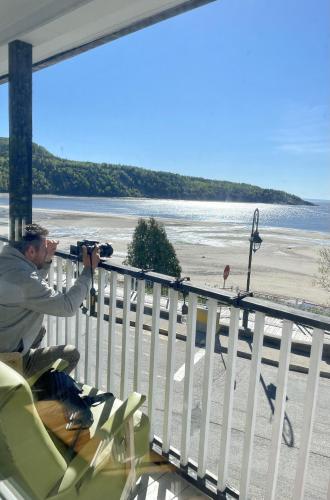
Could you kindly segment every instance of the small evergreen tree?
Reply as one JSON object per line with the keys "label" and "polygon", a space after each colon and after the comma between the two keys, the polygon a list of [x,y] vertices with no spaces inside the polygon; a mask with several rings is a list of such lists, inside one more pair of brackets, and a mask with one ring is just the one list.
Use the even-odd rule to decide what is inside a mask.
{"label": "small evergreen tree", "polygon": [[164,226],[156,221],[154,218],[144,219],[140,218],[134,232],[132,241],[128,246],[128,254],[125,263],[138,268],[151,269],[157,272],[175,277],[179,277],[181,273],[181,268],[174,248],[168,239]]}

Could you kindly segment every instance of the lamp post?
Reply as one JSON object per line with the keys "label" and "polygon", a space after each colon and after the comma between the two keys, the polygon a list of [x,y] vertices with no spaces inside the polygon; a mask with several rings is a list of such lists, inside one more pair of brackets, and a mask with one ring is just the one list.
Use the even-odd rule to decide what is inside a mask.
{"label": "lamp post", "polygon": [[[259,217],[259,209],[257,208],[254,212],[250,240],[249,257],[248,266],[247,279],[246,292],[249,292],[250,288],[250,281],[252,261],[252,252],[255,253],[260,248],[262,241],[258,231]],[[248,326],[248,310],[244,310],[243,317],[243,326],[246,330]]]}

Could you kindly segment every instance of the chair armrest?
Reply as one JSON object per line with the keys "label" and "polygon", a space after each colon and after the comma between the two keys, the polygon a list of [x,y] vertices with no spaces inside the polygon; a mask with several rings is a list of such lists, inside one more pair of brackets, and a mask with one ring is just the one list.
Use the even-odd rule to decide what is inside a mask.
{"label": "chair armrest", "polygon": [[[96,468],[97,464],[98,456],[105,451],[103,444],[110,444],[113,439],[123,428],[138,409],[144,403],[146,396],[133,392],[127,399],[102,426],[94,437],[80,450],[79,454],[75,456],[68,466],[66,471],[59,486],[57,494],[63,493],[71,488],[81,481],[86,473],[92,469]],[[86,461],[86,457],[90,457],[91,460]]]}
{"label": "chair armrest", "polygon": [[52,369],[59,371],[64,371],[64,369],[68,366],[68,362],[64,360],[60,359],[56,361],[51,365],[46,366],[35,373],[29,377],[26,378],[27,382],[31,388],[43,374],[49,370]]}
{"label": "chair armrest", "polygon": [[59,359],[51,365],[45,367],[28,377],[25,377],[23,373],[23,356],[21,352],[0,352],[0,361],[4,363],[15,370],[26,379],[30,387],[34,385],[37,380],[47,371],[52,368],[58,371],[63,371],[68,366],[68,362],[64,360]]}
{"label": "chair armrest", "polygon": [[7,365],[14,369],[19,373],[22,374],[23,370],[23,357],[21,353],[19,352],[1,352],[0,355],[0,361],[1,361]]}

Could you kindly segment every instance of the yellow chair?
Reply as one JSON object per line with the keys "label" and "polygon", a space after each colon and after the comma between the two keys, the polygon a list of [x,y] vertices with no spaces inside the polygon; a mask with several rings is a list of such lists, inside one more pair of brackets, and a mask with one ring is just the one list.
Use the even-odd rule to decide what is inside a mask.
{"label": "yellow chair", "polygon": [[14,352],[6,353],[0,352],[0,362],[2,362],[13,368],[17,371],[22,374],[23,372],[23,357],[21,353],[19,352]]}
{"label": "yellow chair", "polygon": [[[149,420],[138,409],[146,398],[138,393],[132,393],[125,402],[113,399],[92,408],[95,423],[90,430],[90,437],[72,457],[72,452],[64,445],[56,446],[58,438],[52,439],[51,434],[46,429],[37,411],[29,385],[20,374],[0,361],[0,466],[1,476],[23,492],[23,497],[29,499],[72,499],[95,500],[107,498],[124,500],[135,486],[139,462],[149,449],[148,439],[149,429]],[[84,386],[84,392],[89,393],[97,390]]]}

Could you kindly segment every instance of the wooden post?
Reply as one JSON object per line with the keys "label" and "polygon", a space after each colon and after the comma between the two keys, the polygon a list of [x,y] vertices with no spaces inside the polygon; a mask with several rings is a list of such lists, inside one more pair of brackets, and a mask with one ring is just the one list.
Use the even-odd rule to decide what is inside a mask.
{"label": "wooden post", "polygon": [[32,45],[18,40],[9,43],[9,240],[20,239],[24,224],[32,222]]}

